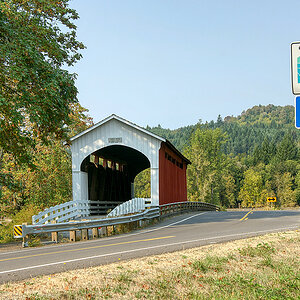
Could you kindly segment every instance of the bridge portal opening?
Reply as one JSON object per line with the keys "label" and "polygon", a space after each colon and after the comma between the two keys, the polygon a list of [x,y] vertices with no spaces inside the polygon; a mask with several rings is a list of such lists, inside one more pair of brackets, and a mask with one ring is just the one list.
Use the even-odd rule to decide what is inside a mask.
{"label": "bridge portal opening", "polygon": [[[137,174],[150,167],[150,162],[146,156],[140,152],[130,147],[119,145],[113,145],[97,150],[83,160],[81,167],[81,171],[88,173],[88,198],[91,202],[91,207],[95,206],[99,207],[98,203],[104,204],[102,214],[106,214],[111,209],[122,203],[134,198],[134,180]],[[94,213],[99,215],[99,210]]]}
{"label": "bridge portal opening", "polygon": [[135,198],[151,198],[151,170],[149,167],[141,172],[135,177],[134,184],[134,190]]}

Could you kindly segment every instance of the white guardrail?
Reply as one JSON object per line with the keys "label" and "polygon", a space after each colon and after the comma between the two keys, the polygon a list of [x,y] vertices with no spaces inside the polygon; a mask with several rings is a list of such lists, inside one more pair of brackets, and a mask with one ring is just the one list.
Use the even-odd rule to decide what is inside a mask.
{"label": "white guardrail", "polygon": [[90,215],[89,204],[87,201],[70,201],[65,203],[57,205],[53,207],[48,208],[36,215],[32,216],[32,224],[37,225],[47,224],[54,221],[58,223],[67,222],[74,219],[78,217],[82,217]]}
{"label": "white guardrail", "polygon": [[151,199],[149,198],[134,198],[119,205],[112,210],[107,216],[110,217],[114,217],[122,215],[130,214],[145,210],[147,206],[150,206],[151,204]]}
{"label": "white guardrail", "polygon": [[[101,219],[79,221],[75,221],[59,223],[36,224],[30,225],[17,225],[14,227],[19,227],[20,233],[19,235],[15,235],[16,238],[26,238],[27,235],[49,233],[65,231],[73,231],[85,229],[89,229],[102,227],[111,226],[156,218],[163,216],[175,214],[182,212],[198,210],[203,211],[214,211],[219,210],[218,206],[212,204],[199,202],[187,202],[182,202],[172,203],[150,208],[138,213],[133,214],[128,216],[108,217],[107,216]],[[56,205],[55,210],[51,210],[51,213],[56,214],[62,213],[61,219],[69,220],[70,216],[75,213],[71,213],[73,208],[79,208],[80,206],[76,207],[82,202],[76,202],[76,204],[67,202],[58,207]],[[88,210],[84,204],[80,209],[86,214]],[[47,219],[48,222],[51,218],[50,215],[43,218],[43,220]],[[41,218],[42,212],[36,216],[38,221],[38,216]],[[148,199],[144,199],[145,206]]]}

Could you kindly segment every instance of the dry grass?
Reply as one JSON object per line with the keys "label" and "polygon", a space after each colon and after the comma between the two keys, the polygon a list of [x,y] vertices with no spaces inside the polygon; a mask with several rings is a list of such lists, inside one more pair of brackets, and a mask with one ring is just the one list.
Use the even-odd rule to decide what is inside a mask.
{"label": "dry grass", "polygon": [[73,271],[30,279],[16,283],[5,284],[0,286],[0,299],[118,299],[300,299],[300,260],[300,231],[295,231],[278,233],[220,244],[212,245],[171,253],[116,263],[108,265]]}

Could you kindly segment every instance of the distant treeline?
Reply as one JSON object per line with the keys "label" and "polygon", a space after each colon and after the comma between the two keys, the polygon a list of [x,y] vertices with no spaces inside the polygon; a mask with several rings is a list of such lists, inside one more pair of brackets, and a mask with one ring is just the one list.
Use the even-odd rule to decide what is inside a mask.
{"label": "distant treeline", "polygon": [[[180,128],[175,130],[165,129],[160,126],[154,127],[147,126],[147,130],[166,138],[171,142],[191,160],[192,164],[188,169],[188,196],[190,200],[210,202],[226,207],[235,207],[240,204],[245,207],[257,206],[258,207],[267,205],[266,201],[268,196],[277,196],[278,201],[277,205],[288,206],[300,205],[300,197],[299,132],[294,126],[294,106],[277,106],[271,105],[265,106],[259,105],[247,110],[237,117],[230,116],[223,119],[219,114],[218,120],[204,123],[200,121],[196,124]],[[137,180],[138,193],[147,194],[145,187],[148,178],[146,170]]]}

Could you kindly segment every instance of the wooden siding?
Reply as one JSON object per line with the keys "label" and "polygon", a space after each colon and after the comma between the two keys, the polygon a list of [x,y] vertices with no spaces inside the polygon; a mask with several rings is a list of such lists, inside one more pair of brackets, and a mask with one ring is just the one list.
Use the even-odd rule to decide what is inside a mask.
{"label": "wooden siding", "polygon": [[169,148],[166,143],[162,142],[161,147],[159,151],[159,205],[170,203],[187,201],[187,193],[186,174],[187,162],[180,157]]}

